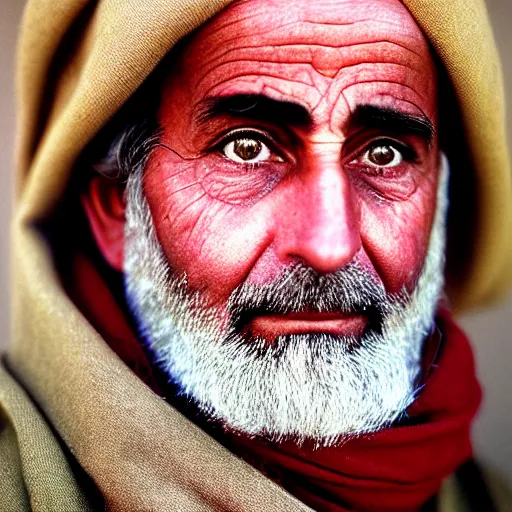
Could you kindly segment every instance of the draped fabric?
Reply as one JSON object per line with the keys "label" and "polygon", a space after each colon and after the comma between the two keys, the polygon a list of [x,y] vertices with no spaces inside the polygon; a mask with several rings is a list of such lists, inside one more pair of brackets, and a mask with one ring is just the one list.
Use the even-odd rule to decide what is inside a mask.
{"label": "draped fabric", "polygon": [[471,348],[466,337],[453,320],[449,311],[440,309],[436,321],[438,328],[428,341],[429,346],[425,356],[427,375],[416,400],[408,409],[405,420],[400,425],[332,447],[317,449],[308,445],[299,449],[292,441],[276,445],[241,436],[233,437],[233,449],[265,472],[277,476],[279,483],[315,510],[334,512],[360,511],[369,512],[415,512],[440,490],[441,482],[472,456],[470,437],[470,425],[481,401],[481,392],[476,376]]}
{"label": "draped fabric", "polygon": [[[315,510],[333,512],[414,512],[438,492],[443,481],[472,456],[470,437],[470,426],[481,400],[481,391],[476,377],[472,352],[468,339],[455,323],[449,310],[440,308],[436,318],[436,326],[425,344],[423,381],[419,384],[418,398],[408,409],[400,425],[331,447],[319,449],[306,445],[300,448],[292,441],[276,444],[241,435],[231,434],[225,439],[221,438],[229,448]],[[89,261],[81,255],[77,255],[72,266],[70,286],[71,294],[91,321],[126,364],[157,392],[163,395],[166,383],[159,385],[137,339],[127,325],[123,312]]]}

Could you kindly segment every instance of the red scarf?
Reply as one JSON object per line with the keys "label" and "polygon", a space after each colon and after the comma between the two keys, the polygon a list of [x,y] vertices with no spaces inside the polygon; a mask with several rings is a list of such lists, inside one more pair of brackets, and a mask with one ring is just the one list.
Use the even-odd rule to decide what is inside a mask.
{"label": "red scarf", "polygon": [[[449,311],[441,309],[436,319],[438,334],[429,337],[425,357],[425,382],[418,398],[407,410],[407,426],[398,426],[370,435],[349,441],[341,446],[315,450],[310,447],[299,448],[291,442],[274,444],[242,436],[232,436],[230,448],[315,510],[334,512],[356,511],[361,512],[416,512],[429,498],[437,493],[443,480],[472,455],[470,439],[470,425],[481,401],[481,391],[475,375],[473,356],[468,340],[455,323]],[[79,308],[124,362],[157,393],[162,394],[149,363],[122,310],[95,268],[83,255],[77,255],[74,259],[68,283],[68,291]]]}

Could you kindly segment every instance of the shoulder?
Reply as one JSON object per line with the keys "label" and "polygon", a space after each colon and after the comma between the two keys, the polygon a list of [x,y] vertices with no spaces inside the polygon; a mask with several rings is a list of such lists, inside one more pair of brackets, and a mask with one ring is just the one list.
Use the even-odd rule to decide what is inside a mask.
{"label": "shoulder", "polygon": [[87,496],[78,478],[79,468],[75,468],[72,458],[65,450],[62,443],[58,438],[23,388],[0,362],[0,497],[0,512],[65,510],[84,511],[98,510]]}

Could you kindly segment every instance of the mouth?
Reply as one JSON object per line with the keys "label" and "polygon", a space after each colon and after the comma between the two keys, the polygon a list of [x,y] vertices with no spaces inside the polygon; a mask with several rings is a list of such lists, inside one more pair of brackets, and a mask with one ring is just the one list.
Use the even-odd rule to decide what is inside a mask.
{"label": "mouth", "polygon": [[302,313],[292,313],[284,315],[271,314],[254,316],[246,325],[246,330],[254,337],[261,337],[269,341],[283,335],[317,333],[322,333],[341,336],[352,337],[358,339],[362,336],[368,322],[368,318],[364,315],[360,314],[324,313],[312,312],[304,312]]}

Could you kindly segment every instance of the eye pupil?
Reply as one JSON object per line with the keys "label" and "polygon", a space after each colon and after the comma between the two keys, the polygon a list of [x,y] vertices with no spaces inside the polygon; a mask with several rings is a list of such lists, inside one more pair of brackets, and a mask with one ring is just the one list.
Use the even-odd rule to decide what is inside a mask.
{"label": "eye pupil", "polygon": [[242,138],[234,141],[233,151],[237,156],[243,160],[252,160],[258,156],[262,149],[262,145],[260,141],[254,139],[246,138]]}
{"label": "eye pupil", "polygon": [[383,166],[388,165],[394,160],[395,156],[393,149],[387,145],[379,145],[373,147],[369,152],[368,159],[374,164],[379,166]]}

